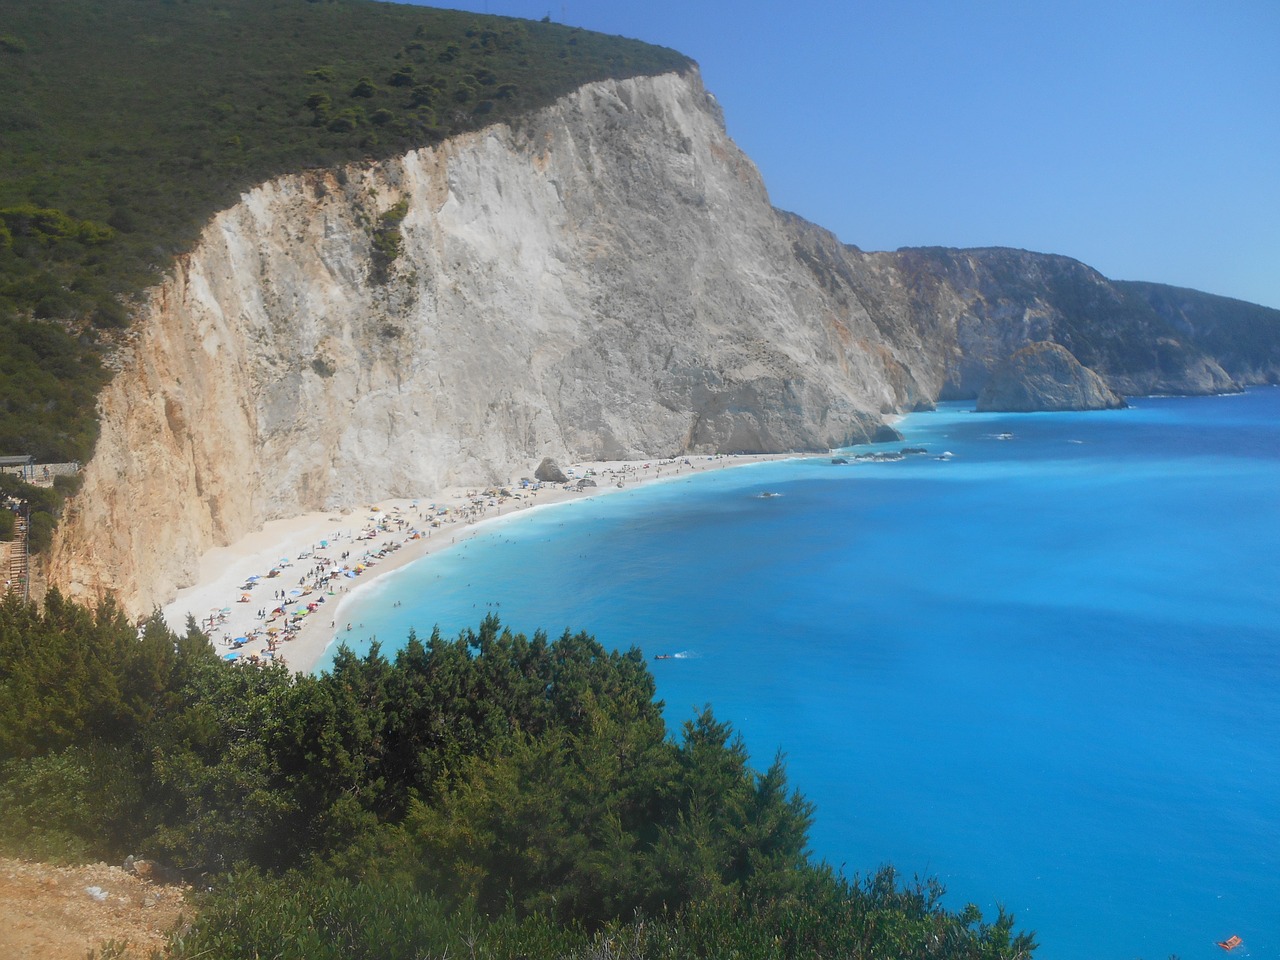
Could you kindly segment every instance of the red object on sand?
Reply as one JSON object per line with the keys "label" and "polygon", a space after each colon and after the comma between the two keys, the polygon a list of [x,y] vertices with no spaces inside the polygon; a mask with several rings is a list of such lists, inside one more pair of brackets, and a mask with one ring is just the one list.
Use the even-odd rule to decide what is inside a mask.
{"label": "red object on sand", "polygon": [[1233,935],[1224,941],[1218,941],[1217,945],[1228,952],[1239,946],[1244,941],[1237,935]]}

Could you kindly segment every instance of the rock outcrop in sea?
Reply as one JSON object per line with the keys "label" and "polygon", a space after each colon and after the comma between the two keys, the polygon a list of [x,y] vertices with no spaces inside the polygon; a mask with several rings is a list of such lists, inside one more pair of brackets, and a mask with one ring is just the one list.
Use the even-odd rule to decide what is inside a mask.
{"label": "rock outcrop in sea", "polygon": [[[819,450],[884,437],[883,416],[978,394],[1001,361],[1032,341],[1058,341],[1122,392],[1210,392],[1233,387],[1233,378],[1151,308],[1077,261],[1017,251],[910,250],[868,254],[796,216],[774,209],[756,169],[727,136],[719,108],[694,71],[592,83],[516,124],[498,124],[389,161],[292,175],[259,185],[214,218],[140,310],[114,380],[100,397],[101,439],[56,533],[48,580],[81,599],[115,593],[130,611],[146,613],[198,577],[200,556],[275,519],[463,485],[505,482],[548,456],[560,462],[702,453]],[[399,254],[389,259],[374,246],[380,216],[401,210]],[[1089,316],[1106,325],[1106,336],[1091,336]]]}
{"label": "rock outcrop in sea", "polygon": [[1101,377],[1081,364],[1067,349],[1055,343],[1040,341],[1022,348],[996,367],[976,401],[976,409],[981,412],[1073,411],[1119,409],[1127,406],[1124,400],[1108,387]]}

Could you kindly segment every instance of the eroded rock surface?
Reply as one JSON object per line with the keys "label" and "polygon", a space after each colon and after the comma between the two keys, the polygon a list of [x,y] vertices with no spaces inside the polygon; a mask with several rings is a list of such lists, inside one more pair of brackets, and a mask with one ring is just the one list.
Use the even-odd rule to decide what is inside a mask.
{"label": "eroded rock surface", "polygon": [[980,411],[1005,412],[1066,411],[1118,409],[1127,405],[1097,374],[1085,367],[1064,347],[1050,342],[1037,342],[1020,349],[996,368],[977,400],[976,409]]}

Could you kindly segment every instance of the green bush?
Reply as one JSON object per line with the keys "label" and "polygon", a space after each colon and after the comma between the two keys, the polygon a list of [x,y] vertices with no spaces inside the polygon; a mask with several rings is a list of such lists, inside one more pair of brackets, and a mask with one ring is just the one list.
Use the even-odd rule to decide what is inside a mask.
{"label": "green bush", "polygon": [[403,251],[403,240],[399,227],[408,212],[408,201],[402,200],[378,217],[378,224],[372,236],[373,277],[380,282],[385,282],[388,278],[391,265],[399,258]]}
{"label": "green bush", "polygon": [[179,956],[345,958],[438,955],[586,957],[623,949],[631,956],[1021,958],[1035,945],[1002,913],[989,925],[974,908],[949,912],[937,883],[902,884],[891,870],[848,881],[805,855],[812,807],[788,786],[780,759],[762,773],[751,769],[742,741],[706,709],[684,724],[678,738],[669,737],[640,651],[608,652],[586,634],[515,635],[490,617],[455,640],[414,638],[390,661],[375,646],[362,658],[340,650],[330,674],[310,676],[232,666],[219,661],[193,623],[181,637],[153,616],[138,629],[108,603],[91,612],[53,592],[41,607],[9,596],[0,603],[0,842],[3,851],[61,858],[153,856],[214,887],[198,927],[176,945]]}
{"label": "green bush", "polygon": [[0,771],[0,808],[6,812],[0,819],[0,847],[10,855],[59,863],[77,863],[93,859],[101,822],[96,807],[95,772],[78,750],[69,748],[60,752],[23,760],[10,760]]}

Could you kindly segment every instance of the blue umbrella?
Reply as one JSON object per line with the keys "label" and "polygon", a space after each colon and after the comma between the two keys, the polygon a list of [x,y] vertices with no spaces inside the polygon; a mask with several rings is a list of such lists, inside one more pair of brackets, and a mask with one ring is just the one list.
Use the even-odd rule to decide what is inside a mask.
{"label": "blue umbrella", "polygon": [[222,659],[228,661],[232,661],[238,659],[241,655],[238,653],[231,652],[224,655]]}

